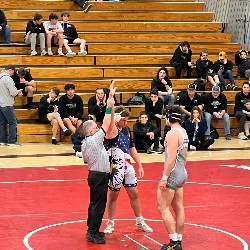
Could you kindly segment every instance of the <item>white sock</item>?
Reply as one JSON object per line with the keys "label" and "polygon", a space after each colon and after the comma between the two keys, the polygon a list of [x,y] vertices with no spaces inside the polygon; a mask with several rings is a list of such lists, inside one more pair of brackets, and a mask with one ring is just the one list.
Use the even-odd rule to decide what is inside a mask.
{"label": "white sock", "polygon": [[65,127],[63,130],[63,132],[67,131],[68,129]]}
{"label": "white sock", "polygon": [[52,52],[51,48],[48,48],[48,52]]}
{"label": "white sock", "polygon": [[52,136],[52,139],[56,139],[57,138]]}
{"label": "white sock", "polygon": [[62,52],[62,48],[60,48],[59,47],[58,52]]}
{"label": "white sock", "polygon": [[175,234],[169,234],[169,238],[174,241],[175,241],[179,240],[177,238],[177,233],[173,233]]}
{"label": "white sock", "polygon": [[177,234],[177,237],[178,241],[182,241],[182,234]]}
{"label": "white sock", "polygon": [[142,222],[144,220],[143,216],[139,216],[141,217],[136,217],[136,221],[138,224]]}
{"label": "white sock", "polygon": [[113,224],[115,224],[113,218],[111,221],[109,218],[108,223],[109,224],[115,225]]}
{"label": "white sock", "polygon": [[72,50],[70,49],[69,48],[68,53],[72,53]]}

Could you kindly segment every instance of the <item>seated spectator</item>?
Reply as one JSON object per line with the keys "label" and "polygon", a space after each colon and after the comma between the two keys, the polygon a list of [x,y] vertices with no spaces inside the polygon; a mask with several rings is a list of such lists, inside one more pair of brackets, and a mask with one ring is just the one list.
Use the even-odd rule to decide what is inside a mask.
{"label": "seated spectator", "polygon": [[[81,149],[82,141],[84,138],[80,136],[79,131],[83,130],[82,129],[82,125],[83,123],[75,130],[77,131],[73,134],[72,138],[73,148],[75,151],[77,157],[82,158],[82,153]],[[96,121],[95,116],[91,115],[88,115],[87,119],[85,120],[91,120]]]}
{"label": "seated spectator", "polygon": [[234,109],[235,113],[235,117],[238,118],[239,122],[239,131],[238,138],[244,140],[248,139],[247,138],[244,133],[245,129],[244,127],[247,119],[247,112],[245,109],[244,103],[245,101],[250,99],[250,85],[248,82],[244,82],[242,86],[242,91],[237,93],[235,97],[235,105]]}
{"label": "seated spectator", "polygon": [[47,95],[41,98],[38,107],[38,111],[39,121],[44,124],[49,124],[49,122],[52,126],[52,144],[57,145],[58,143],[56,137],[59,125],[61,128],[67,136],[71,135],[71,132],[65,127],[58,111],[59,102],[58,98],[57,98],[59,94],[59,90],[57,87],[53,87]]}
{"label": "seated spectator", "polygon": [[[233,65],[232,61],[228,60],[226,54],[227,53],[223,51],[219,53],[219,58],[214,64],[214,68],[215,72],[217,72],[220,82],[224,89],[228,89],[232,88],[232,90],[237,90],[238,88],[235,84],[232,69],[233,69]],[[225,78],[229,78],[230,84],[227,84],[227,87],[225,83]]]}
{"label": "seated spectator", "polygon": [[201,51],[200,57],[196,62],[196,70],[198,78],[200,78],[204,80],[206,80],[213,86],[215,86],[219,84],[219,78],[217,74],[213,71],[213,62],[209,60],[208,59],[208,51],[205,49]]}
{"label": "seated spectator", "polygon": [[156,122],[156,126],[159,128],[161,128],[161,122],[163,106],[163,101],[162,99],[158,97],[158,90],[154,89],[150,91],[150,94],[148,98],[146,99],[145,104],[145,110],[148,116],[148,120],[150,121],[155,120]]}
{"label": "seated spectator", "polygon": [[246,121],[244,127],[245,129],[245,133],[248,140],[250,140],[250,99],[248,99],[244,101],[244,105],[245,109],[244,109],[246,116]]}
{"label": "seated spectator", "polygon": [[43,56],[47,54],[46,50],[45,49],[45,29],[42,22],[42,15],[37,13],[36,13],[32,21],[28,21],[26,28],[25,42],[27,45],[31,45],[31,56],[33,56],[37,55],[36,49],[35,49],[37,44],[40,44],[41,56]]}
{"label": "seated spectator", "polygon": [[227,112],[227,100],[226,96],[222,93],[220,91],[220,87],[215,85],[212,89],[212,93],[209,93],[203,96],[203,104],[204,114],[207,124],[208,127],[205,133],[206,138],[204,139],[211,139],[210,132],[210,127],[212,118],[213,119],[222,119],[224,124],[225,135],[225,139],[227,140],[231,140],[230,131],[230,123],[229,116]]}
{"label": "seated spectator", "polygon": [[176,72],[176,78],[178,78],[178,80],[181,76],[182,69],[185,69],[187,72],[187,77],[190,78],[191,78],[192,68],[193,67],[192,64],[191,59],[192,55],[192,51],[191,51],[189,42],[185,41],[181,43],[175,51],[173,56],[171,60],[170,61],[171,66],[175,68]]}
{"label": "seated spectator", "polygon": [[17,72],[16,71],[12,77],[15,83],[15,85],[17,89],[22,89],[23,96],[27,96],[27,103],[25,106],[25,108],[31,109],[33,108],[37,108],[36,105],[33,104],[33,95],[35,84],[35,82],[32,76],[29,71],[24,68],[25,67],[20,67]]}
{"label": "seated spectator", "polygon": [[246,57],[249,53],[249,52],[245,50],[241,50],[235,54],[235,62],[237,65],[239,69],[239,71],[240,77],[244,78],[248,78],[250,82],[250,59]]}
{"label": "seated spectator", "polygon": [[205,140],[205,133],[208,127],[206,121],[203,117],[201,109],[197,106],[194,106],[191,111],[191,115],[190,118],[185,121],[184,127],[186,130],[187,134],[189,138],[189,149],[194,150],[206,150],[211,147],[211,146],[214,142],[214,139],[209,139]]}
{"label": "seated spectator", "polygon": [[137,150],[147,152],[147,154],[151,154],[152,153],[151,148],[152,144],[154,144],[153,148],[153,152],[157,153],[161,153],[163,152],[159,150],[159,144],[160,130],[159,126],[158,128],[154,126],[148,121],[148,117],[146,111],[141,111],[140,114],[139,118],[133,126],[133,130],[134,136],[135,147]]}
{"label": "seated spectator", "polygon": [[11,33],[10,28],[7,24],[7,20],[5,15],[2,9],[0,9],[0,35],[3,36],[4,40],[4,41],[6,44],[10,44],[11,42]]}
{"label": "seated spectator", "polygon": [[183,111],[185,115],[184,121],[191,116],[191,111],[194,106],[198,106],[202,111],[202,104],[201,97],[200,95],[196,93],[196,85],[192,83],[188,85],[187,92],[180,96],[179,103],[179,104]]}
{"label": "seated spectator", "polygon": [[91,9],[92,5],[93,4],[89,4],[88,0],[74,0],[74,1],[78,6],[82,8],[85,13],[86,13]]}
{"label": "seated spectator", "polygon": [[169,106],[173,106],[175,98],[174,97],[172,87],[172,83],[170,79],[169,80],[168,72],[167,68],[163,67],[158,70],[157,75],[152,81],[151,84],[151,90],[153,89],[157,89],[158,91],[158,96],[163,100],[164,106],[168,105]]}
{"label": "seated spectator", "polygon": [[64,11],[61,13],[62,21],[63,22],[60,22],[62,26],[64,31],[63,36],[64,34],[64,38],[63,43],[67,51],[66,57],[72,57],[76,55],[76,53],[72,51],[68,44],[71,43],[76,44],[80,44],[80,50],[78,53],[79,56],[83,56],[87,55],[86,46],[85,47],[86,42],[84,39],[80,39],[78,36],[78,34],[75,27],[72,23],[69,23],[69,17],[70,15],[68,11]]}
{"label": "seated spectator", "polygon": [[63,32],[64,32],[62,27],[60,23],[58,21],[58,15],[54,13],[51,13],[49,17],[49,21],[47,21],[43,23],[46,33],[46,38],[48,51],[48,55],[52,56],[53,54],[51,47],[53,41],[53,44],[58,44],[59,46],[58,51],[58,55],[62,56],[64,55],[62,51],[63,43],[63,37],[64,39]]}
{"label": "seated spectator", "polygon": [[59,111],[65,126],[73,133],[75,133],[77,127],[82,123],[83,109],[83,103],[82,99],[79,95],[75,94],[75,85],[73,84],[66,84],[64,88],[66,92],[66,94],[60,97],[59,102]]}

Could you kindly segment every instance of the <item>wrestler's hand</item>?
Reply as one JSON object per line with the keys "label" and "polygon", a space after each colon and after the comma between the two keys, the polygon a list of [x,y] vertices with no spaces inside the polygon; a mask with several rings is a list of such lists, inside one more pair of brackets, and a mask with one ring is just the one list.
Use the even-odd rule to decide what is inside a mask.
{"label": "wrestler's hand", "polygon": [[143,178],[144,174],[144,171],[142,166],[138,168],[139,178]]}
{"label": "wrestler's hand", "polygon": [[117,88],[118,87],[114,87],[115,82],[116,81],[112,80],[110,85],[110,89],[109,98],[113,98],[115,94],[115,92]]}
{"label": "wrestler's hand", "polygon": [[158,187],[161,191],[164,191],[166,189],[167,181],[168,180],[160,180]]}

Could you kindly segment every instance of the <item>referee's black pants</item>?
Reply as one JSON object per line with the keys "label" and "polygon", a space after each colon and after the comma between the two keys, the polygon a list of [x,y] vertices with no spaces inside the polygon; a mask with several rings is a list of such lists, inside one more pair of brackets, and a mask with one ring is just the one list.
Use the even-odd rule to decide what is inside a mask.
{"label": "referee's black pants", "polygon": [[90,190],[90,202],[88,210],[88,217],[87,221],[88,231],[93,234],[95,234],[99,232],[99,228],[100,228],[105,210],[107,200],[108,182],[108,173],[93,171],[89,171],[88,178],[88,183]]}

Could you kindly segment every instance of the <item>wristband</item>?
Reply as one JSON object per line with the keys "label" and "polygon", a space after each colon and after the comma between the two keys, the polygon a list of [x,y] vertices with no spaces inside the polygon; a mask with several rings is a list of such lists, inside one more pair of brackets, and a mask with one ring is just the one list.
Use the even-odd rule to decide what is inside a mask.
{"label": "wristband", "polygon": [[161,180],[166,181],[168,178],[168,176],[164,174],[163,175],[161,179]]}
{"label": "wristband", "polygon": [[106,114],[112,114],[112,107],[107,106],[106,109],[105,115]]}

